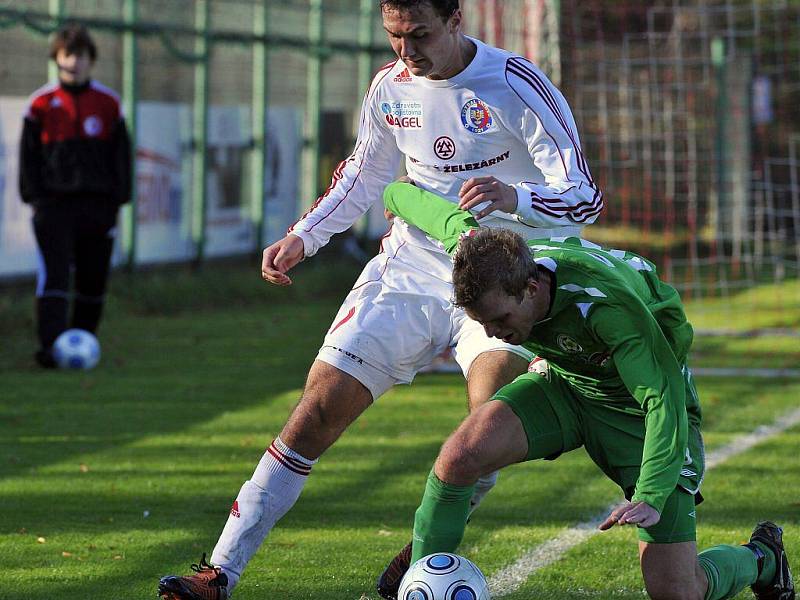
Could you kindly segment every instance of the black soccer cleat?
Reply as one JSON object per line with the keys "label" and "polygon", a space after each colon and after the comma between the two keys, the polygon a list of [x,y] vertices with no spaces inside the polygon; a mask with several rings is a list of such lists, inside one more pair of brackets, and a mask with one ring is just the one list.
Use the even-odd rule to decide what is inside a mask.
{"label": "black soccer cleat", "polygon": [[[748,546],[752,547],[753,542],[759,542],[768,547],[775,557],[775,575],[771,583],[761,585],[753,584],[751,588],[757,600],[795,600],[795,591],[792,576],[782,540],[783,529],[770,521],[758,522],[751,536]],[[761,564],[759,564],[759,573],[761,570]]]}
{"label": "black soccer cleat", "polygon": [[219,567],[215,567],[206,561],[206,556],[204,553],[199,564],[192,564],[191,569],[196,573],[188,576],[166,576],[161,579],[158,586],[158,596],[165,600],[227,600],[228,596],[227,588],[228,582],[227,576],[223,573]]}
{"label": "black soccer cleat", "polygon": [[380,596],[386,600],[397,600],[397,596],[402,578],[410,567],[412,550],[412,543],[410,542],[396,555],[382,573],[377,582],[377,590]]}

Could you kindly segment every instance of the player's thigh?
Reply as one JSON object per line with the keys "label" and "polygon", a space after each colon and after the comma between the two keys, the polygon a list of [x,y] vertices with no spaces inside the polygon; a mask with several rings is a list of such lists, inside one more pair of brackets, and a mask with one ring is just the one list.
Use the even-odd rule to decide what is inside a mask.
{"label": "player's thigh", "polygon": [[451,329],[448,289],[444,283],[421,272],[412,272],[409,266],[399,263],[387,262],[384,254],[370,261],[342,305],[327,334],[318,358],[343,370],[362,381],[376,399],[395,383],[410,383],[419,369],[429,364],[433,357],[449,345]]}
{"label": "player's thigh", "polygon": [[529,362],[528,357],[503,349],[498,349],[494,351],[485,351],[478,355],[472,362],[467,375],[467,387],[470,412],[485,403],[503,386],[510,383],[520,375],[526,372]]}
{"label": "player's thigh", "polygon": [[493,396],[493,400],[499,400],[508,405],[520,421],[527,441],[527,452],[524,460],[545,459],[555,459],[561,454],[580,447],[583,443],[578,408],[567,384],[557,374],[548,370],[547,374],[537,373],[527,373],[520,376],[511,383],[504,386]]}
{"label": "player's thigh", "polygon": [[668,496],[660,516],[659,522],[649,528],[637,528],[639,540],[645,543],[670,545],[696,541],[696,521],[695,496],[680,487],[676,486],[672,493]]}

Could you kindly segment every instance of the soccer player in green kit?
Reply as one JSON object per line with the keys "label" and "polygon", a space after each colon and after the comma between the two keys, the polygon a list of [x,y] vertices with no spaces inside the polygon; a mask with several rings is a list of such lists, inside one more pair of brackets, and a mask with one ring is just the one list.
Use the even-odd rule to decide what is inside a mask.
{"label": "soccer player in green kit", "polygon": [[641,566],[646,588],[652,599],[729,599],[749,584],[758,600],[790,600],[796,597],[780,528],[767,520],[757,525],[748,544],[716,546],[697,554],[695,512],[704,466],[700,405],[686,361],[693,334],[676,290],[659,280],[654,264],[630,252],[604,249],[578,237],[525,241],[515,233],[500,229],[480,229],[473,217],[450,202],[407,183],[388,185],[384,194],[387,210],[439,240],[454,257],[454,302],[485,327],[487,334],[527,348],[548,362],[532,363],[531,371],[497,391],[493,399],[466,418],[443,446],[429,478],[414,524],[412,562],[434,552],[455,550],[462,538],[475,481],[484,474],[527,459],[549,459],[582,446],[604,473],[621,487],[627,500],[607,517],[599,529],[631,524],[638,527]]}

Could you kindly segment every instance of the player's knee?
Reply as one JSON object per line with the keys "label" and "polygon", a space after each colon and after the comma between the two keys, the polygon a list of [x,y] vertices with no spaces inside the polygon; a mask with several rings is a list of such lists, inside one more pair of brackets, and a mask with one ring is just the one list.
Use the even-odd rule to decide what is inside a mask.
{"label": "player's knee", "polygon": [[326,397],[314,394],[309,394],[307,390],[294,410],[289,420],[299,431],[298,436],[313,437],[318,436],[327,437],[329,432],[349,424],[349,419],[340,409],[335,401],[330,401]]}
{"label": "player's knee", "polygon": [[[339,371],[330,366],[328,376],[322,376],[313,370],[309,377],[301,399],[289,419],[281,435],[285,443],[302,454],[302,449],[309,453],[308,456],[320,454],[337,440],[341,433],[371,404],[372,398],[368,391],[352,378],[341,376]],[[292,440],[293,446],[284,436]]]}
{"label": "player's knee", "polygon": [[485,474],[483,462],[477,449],[472,447],[468,440],[456,434],[447,441],[440,452],[437,462],[437,472],[444,480],[457,485],[468,485],[475,482],[478,478]]}

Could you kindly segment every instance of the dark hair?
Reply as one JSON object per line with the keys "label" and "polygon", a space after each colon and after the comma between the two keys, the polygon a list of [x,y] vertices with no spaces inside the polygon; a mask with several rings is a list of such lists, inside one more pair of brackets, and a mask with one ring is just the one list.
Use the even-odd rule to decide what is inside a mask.
{"label": "dark hair", "polygon": [[473,237],[463,237],[454,258],[453,280],[454,290],[454,304],[463,308],[473,307],[488,292],[498,288],[510,295],[520,298],[530,279],[538,280],[538,269],[528,246],[521,236],[509,230],[504,229],[482,228]]}
{"label": "dark hair", "polygon": [[85,51],[89,54],[90,59],[94,62],[97,57],[97,49],[93,40],[86,27],[77,23],[71,23],[60,29],[54,36],[50,46],[50,58],[55,60],[58,52],[63,49],[69,54],[79,54]]}
{"label": "dark hair", "polygon": [[459,0],[380,0],[380,4],[381,10],[388,8],[403,10],[413,9],[423,4],[430,4],[443,20],[446,21],[459,9]]}

